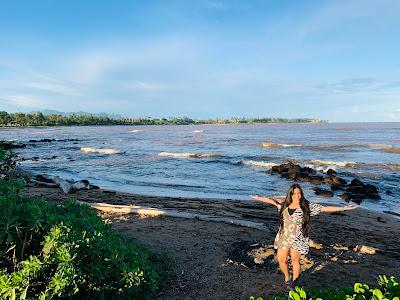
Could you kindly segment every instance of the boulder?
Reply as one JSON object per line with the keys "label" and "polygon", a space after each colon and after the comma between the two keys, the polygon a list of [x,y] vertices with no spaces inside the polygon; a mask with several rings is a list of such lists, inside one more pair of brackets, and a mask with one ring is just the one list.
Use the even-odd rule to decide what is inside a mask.
{"label": "boulder", "polygon": [[328,169],[326,173],[329,175],[333,175],[337,173],[336,171],[332,169]]}
{"label": "boulder", "polygon": [[326,190],[319,188],[315,188],[314,190],[315,194],[323,197],[333,197],[333,192],[331,191]]}
{"label": "boulder", "polygon": [[349,185],[350,186],[363,186],[364,184],[364,183],[357,179],[353,179]]}
{"label": "boulder", "polygon": [[4,148],[2,149],[7,150],[19,148],[25,148],[26,146],[26,144],[19,143],[12,141],[0,141],[0,148]]}

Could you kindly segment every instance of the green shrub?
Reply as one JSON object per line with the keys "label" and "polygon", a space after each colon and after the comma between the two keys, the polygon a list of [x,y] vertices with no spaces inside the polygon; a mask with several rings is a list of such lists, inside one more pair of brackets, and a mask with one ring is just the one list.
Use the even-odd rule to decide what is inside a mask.
{"label": "green shrub", "polygon": [[0,175],[4,175],[1,177],[7,177],[11,171],[15,168],[16,164],[16,159],[15,161],[16,155],[16,154],[10,151],[6,150],[4,150],[1,146],[0,148]]}
{"label": "green shrub", "polygon": [[69,200],[58,206],[47,202],[41,198],[24,197],[19,194],[25,183],[21,180],[0,180],[0,205],[2,211],[0,218],[0,299],[49,299],[53,297],[61,298],[132,299],[150,298],[160,285],[162,267],[156,261],[156,256],[139,245],[113,231],[97,214],[94,210],[73,200]]}
{"label": "green shrub", "polygon": [[[379,275],[378,282],[379,287],[375,288],[370,288],[367,284],[355,283],[353,288],[347,288],[337,289],[331,288],[315,289],[307,292],[305,288],[296,286],[295,289],[290,291],[288,295],[280,293],[273,298],[276,300],[350,300],[400,300],[400,285],[397,279],[393,276],[389,277],[385,275]],[[254,296],[250,296],[250,300],[263,300],[262,297],[255,298]]]}

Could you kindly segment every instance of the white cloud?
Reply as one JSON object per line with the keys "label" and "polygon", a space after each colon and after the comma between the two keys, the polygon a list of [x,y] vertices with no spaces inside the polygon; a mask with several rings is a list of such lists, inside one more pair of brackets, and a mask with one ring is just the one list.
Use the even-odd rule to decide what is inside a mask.
{"label": "white cloud", "polygon": [[36,96],[30,95],[10,95],[6,97],[5,98],[6,102],[16,107],[31,108],[43,108],[44,102],[42,99]]}
{"label": "white cloud", "polygon": [[346,1],[339,1],[327,2],[330,3],[320,9],[313,15],[300,27],[299,34],[299,38],[304,38],[311,34],[324,30],[342,26],[348,23],[356,20],[359,24],[361,20],[385,25],[393,21],[397,21],[399,17],[400,6],[400,2],[396,0],[382,0],[378,1],[374,0],[348,0]]}

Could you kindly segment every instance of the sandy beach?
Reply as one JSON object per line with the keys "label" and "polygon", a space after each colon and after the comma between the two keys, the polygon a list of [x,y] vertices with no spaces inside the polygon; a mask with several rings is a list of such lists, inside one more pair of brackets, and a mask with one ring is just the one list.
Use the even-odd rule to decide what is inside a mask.
{"label": "sandy beach", "polygon": [[[141,206],[229,218],[237,220],[245,220],[265,224],[264,230],[218,222],[203,221],[198,219],[186,219],[170,217],[151,217],[144,215],[101,212],[102,217],[118,231],[128,235],[155,251],[165,253],[171,258],[175,267],[171,272],[167,283],[157,294],[156,299],[248,299],[251,295],[262,296],[268,300],[277,292],[282,291],[282,277],[274,260],[271,249],[277,228],[278,216],[275,208],[253,201],[198,199],[140,196],[126,193],[102,190],[83,190],[65,196],[59,188],[37,187],[28,182],[25,193],[31,196],[42,196],[51,202],[58,203],[72,197],[80,201]],[[334,213],[322,213],[312,219],[312,230],[311,237],[314,243],[306,259],[302,259],[302,270],[300,284],[308,288],[331,287],[346,287],[355,282],[363,282],[376,285],[376,277],[380,274],[400,276],[400,248],[398,244],[400,233],[400,218],[359,208],[353,211]],[[382,250],[372,254],[358,253],[354,249],[358,244]]]}

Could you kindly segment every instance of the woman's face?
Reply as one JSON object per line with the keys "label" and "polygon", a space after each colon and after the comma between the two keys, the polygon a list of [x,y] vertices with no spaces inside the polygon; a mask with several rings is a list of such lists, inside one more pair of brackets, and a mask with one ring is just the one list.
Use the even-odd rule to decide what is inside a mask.
{"label": "woman's face", "polygon": [[292,196],[292,202],[299,202],[301,198],[301,192],[299,188],[295,188],[293,191]]}

